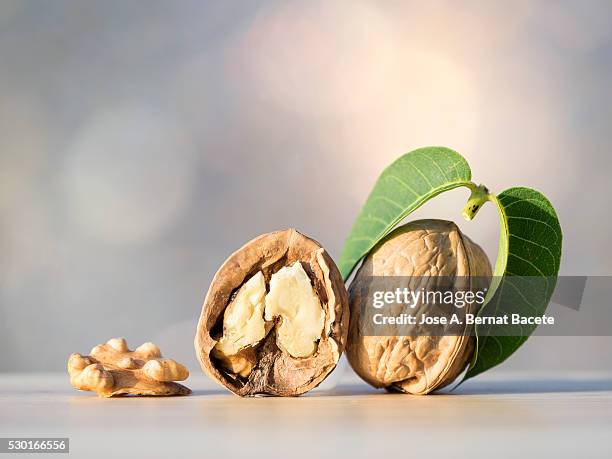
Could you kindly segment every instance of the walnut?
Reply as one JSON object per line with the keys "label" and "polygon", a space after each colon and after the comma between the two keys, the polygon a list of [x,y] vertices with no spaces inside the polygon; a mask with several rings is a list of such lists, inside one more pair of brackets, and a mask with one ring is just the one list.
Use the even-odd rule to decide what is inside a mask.
{"label": "walnut", "polygon": [[[370,292],[373,276],[405,276],[408,282],[421,285],[435,286],[437,279],[458,279],[454,281],[471,284],[460,286],[466,290],[482,289],[490,283],[491,267],[485,252],[461,232],[454,223],[440,220],[420,220],[397,228],[375,247],[365,259],[349,288],[349,297],[351,312],[351,322],[347,346],[347,357],[354,370],[366,381],[374,386],[415,394],[425,394],[450,384],[466,367],[471,360],[475,345],[475,338],[464,333],[460,336],[364,336],[360,321],[360,314]],[[476,313],[472,304],[465,312]]]}
{"label": "walnut", "polygon": [[129,351],[125,338],[112,338],[104,344],[95,346],[87,357],[77,353],[70,355],[67,366],[71,384],[78,390],[91,391],[97,392],[99,396],[108,397],[119,395],[187,395],[191,393],[190,389],[172,381],[181,381],[187,379],[189,375],[187,368],[173,360],[163,358],[159,348],[152,343],[146,343],[140,346],[133,351]]}
{"label": "walnut", "polygon": [[335,367],[346,343],[349,317],[348,296],[341,276],[333,260],[318,243],[293,229],[263,234],[249,242],[229,257],[216,273],[204,301],[195,339],[196,353],[203,369],[209,376],[240,396],[263,394],[286,396],[300,395],[317,386]]}

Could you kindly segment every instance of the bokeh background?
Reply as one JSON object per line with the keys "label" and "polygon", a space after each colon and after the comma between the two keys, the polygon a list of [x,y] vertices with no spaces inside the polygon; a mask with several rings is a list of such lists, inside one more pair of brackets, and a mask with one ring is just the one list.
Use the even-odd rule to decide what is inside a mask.
{"label": "bokeh background", "polygon": [[[402,153],[424,145],[447,145],[468,157],[476,180],[497,191],[513,185],[529,185],[546,193],[557,208],[565,234],[562,275],[612,275],[609,182],[612,176],[612,2],[606,1],[266,1],[0,1],[0,371],[62,371],[68,353],[83,352],[113,336],[124,336],[134,345],[153,339],[169,355],[197,368],[192,341],[202,301],[215,270],[231,252],[259,233],[292,226],[321,241],[336,258],[358,211],[381,170]],[[588,370],[611,367],[610,338],[535,337],[497,371],[535,369]],[[495,259],[498,235],[496,210],[485,207],[474,222],[461,222],[460,212],[468,191],[458,189],[427,204],[415,216],[453,219]]]}

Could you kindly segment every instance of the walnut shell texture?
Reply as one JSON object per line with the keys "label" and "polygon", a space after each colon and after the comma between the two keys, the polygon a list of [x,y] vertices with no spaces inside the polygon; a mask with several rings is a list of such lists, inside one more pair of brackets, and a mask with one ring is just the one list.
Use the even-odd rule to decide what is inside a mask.
{"label": "walnut shell texture", "polygon": [[[438,220],[419,220],[399,227],[382,240],[366,257],[349,288],[349,300],[351,311],[351,321],[347,347],[347,357],[352,367],[362,379],[374,386],[407,393],[423,395],[450,384],[462,373],[471,360],[475,346],[475,338],[471,336],[363,336],[359,323],[359,318],[365,299],[364,295],[373,276],[404,276],[417,283],[434,285],[438,276],[461,279],[469,284],[468,289],[484,288],[483,283],[489,283],[491,276],[491,265],[484,251],[461,232],[453,222]],[[477,312],[469,307],[466,312]]]}
{"label": "walnut shell texture", "polygon": [[[250,396],[263,394],[281,396],[296,396],[304,393],[319,385],[335,367],[346,345],[349,323],[348,295],[341,275],[335,263],[319,243],[291,228],[262,235],[250,241],[230,256],[219,269],[213,279],[203,305],[194,342],[198,359],[205,373],[237,395]],[[243,363],[247,361],[253,369],[244,376],[228,371],[215,357],[213,350],[222,332],[224,311],[239,288],[256,273],[262,272],[268,286],[272,275],[281,269],[299,261],[306,272],[319,299],[325,315],[323,331],[313,355],[299,358],[292,357],[277,345],[274,327],[269,327],[266,335],[257,345],[248,348],[241,356]]]}

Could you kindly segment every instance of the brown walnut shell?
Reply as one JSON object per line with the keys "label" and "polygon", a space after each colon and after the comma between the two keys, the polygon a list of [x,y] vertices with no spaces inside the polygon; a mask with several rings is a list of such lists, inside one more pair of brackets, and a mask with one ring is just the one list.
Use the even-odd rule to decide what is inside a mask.
{"label": "brown walnut shell", "polygon": [[[335,263],[319,243],[291,228],[262,235],[252,240],[231,255],[219,269],[214,277],[203,304],[195,339],[196,354],[205,373],[234,393],[241,396],[264,394],[280,396],[295,396],[305,393],[320,384],[335,367],[346,345],[349,322],[348,295],[341,275]],[[324,310],[324,326],[314,354],[308,357],[294,358],[277,345],[274,327],[267,327],[267,334],[257,345],[251,348],[242,356],[253,363],[253,369],[247,377],[232,373],[222,366],[213,354],[213,349],[223,332],[223,315],[233,296],[242,285],[258,272],[262,272],[268,289],[271,276],[279,270],[300,261]]]}
{"label": "brown walnut shell", "polygon": [[[369,292],[372,276],[401,276],[417,285],[435,285],[437,276],[442,276],[446,279],[462,279],[468,290],[481,289],[489,284],[491,276],[491,266],[485,252],[460,231],[453,222],[438,220],[419,220],[399,227],[382,240],[366,257],[349,288],[349,301],[351,309],[351,321],[346,354],[351,365],[361,378],[375,387],[415,394],[426,394],[450,384],[463,372],[471,360],[475,346],[475,337],[466,335],[452,336],[364,336],[360,321],[361,312]],[[468,306],[464,312],[477,313],[475,306]]]}

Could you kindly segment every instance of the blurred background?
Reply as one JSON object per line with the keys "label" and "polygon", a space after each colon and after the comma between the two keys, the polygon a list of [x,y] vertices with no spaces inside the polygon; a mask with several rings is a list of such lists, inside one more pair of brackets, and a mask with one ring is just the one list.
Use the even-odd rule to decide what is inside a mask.
{"label": "blurred background", "polygon": [[[84,352],[113,336],[125,336],[133,346],[152,340],[167,354],[197,368],[192,342],[201,304],[216,269],[232,251],[260,233],[292,226],[320,241],[336,259],[355,217],[381,170],[402,153],[424,145],[445,145],[462,153],[472,166],[474,179],[498,191],[514,185],[529,185],[545,193],[557,208],[564,232],[563,275],[612,275],[609,182],[612,176],[612,3],[608,1],[275,1],[0,1],[0,371],[63,371],[69,353]],[[496,371],[533,369],[590,370],[612,367],[611,338],[535,337]],[[496,210],[487,205],[473,222],[463,222],[460,215],[468,191],[454,190],[427,204],[413,216],[453,219],[495,259],[498,237]]]}

